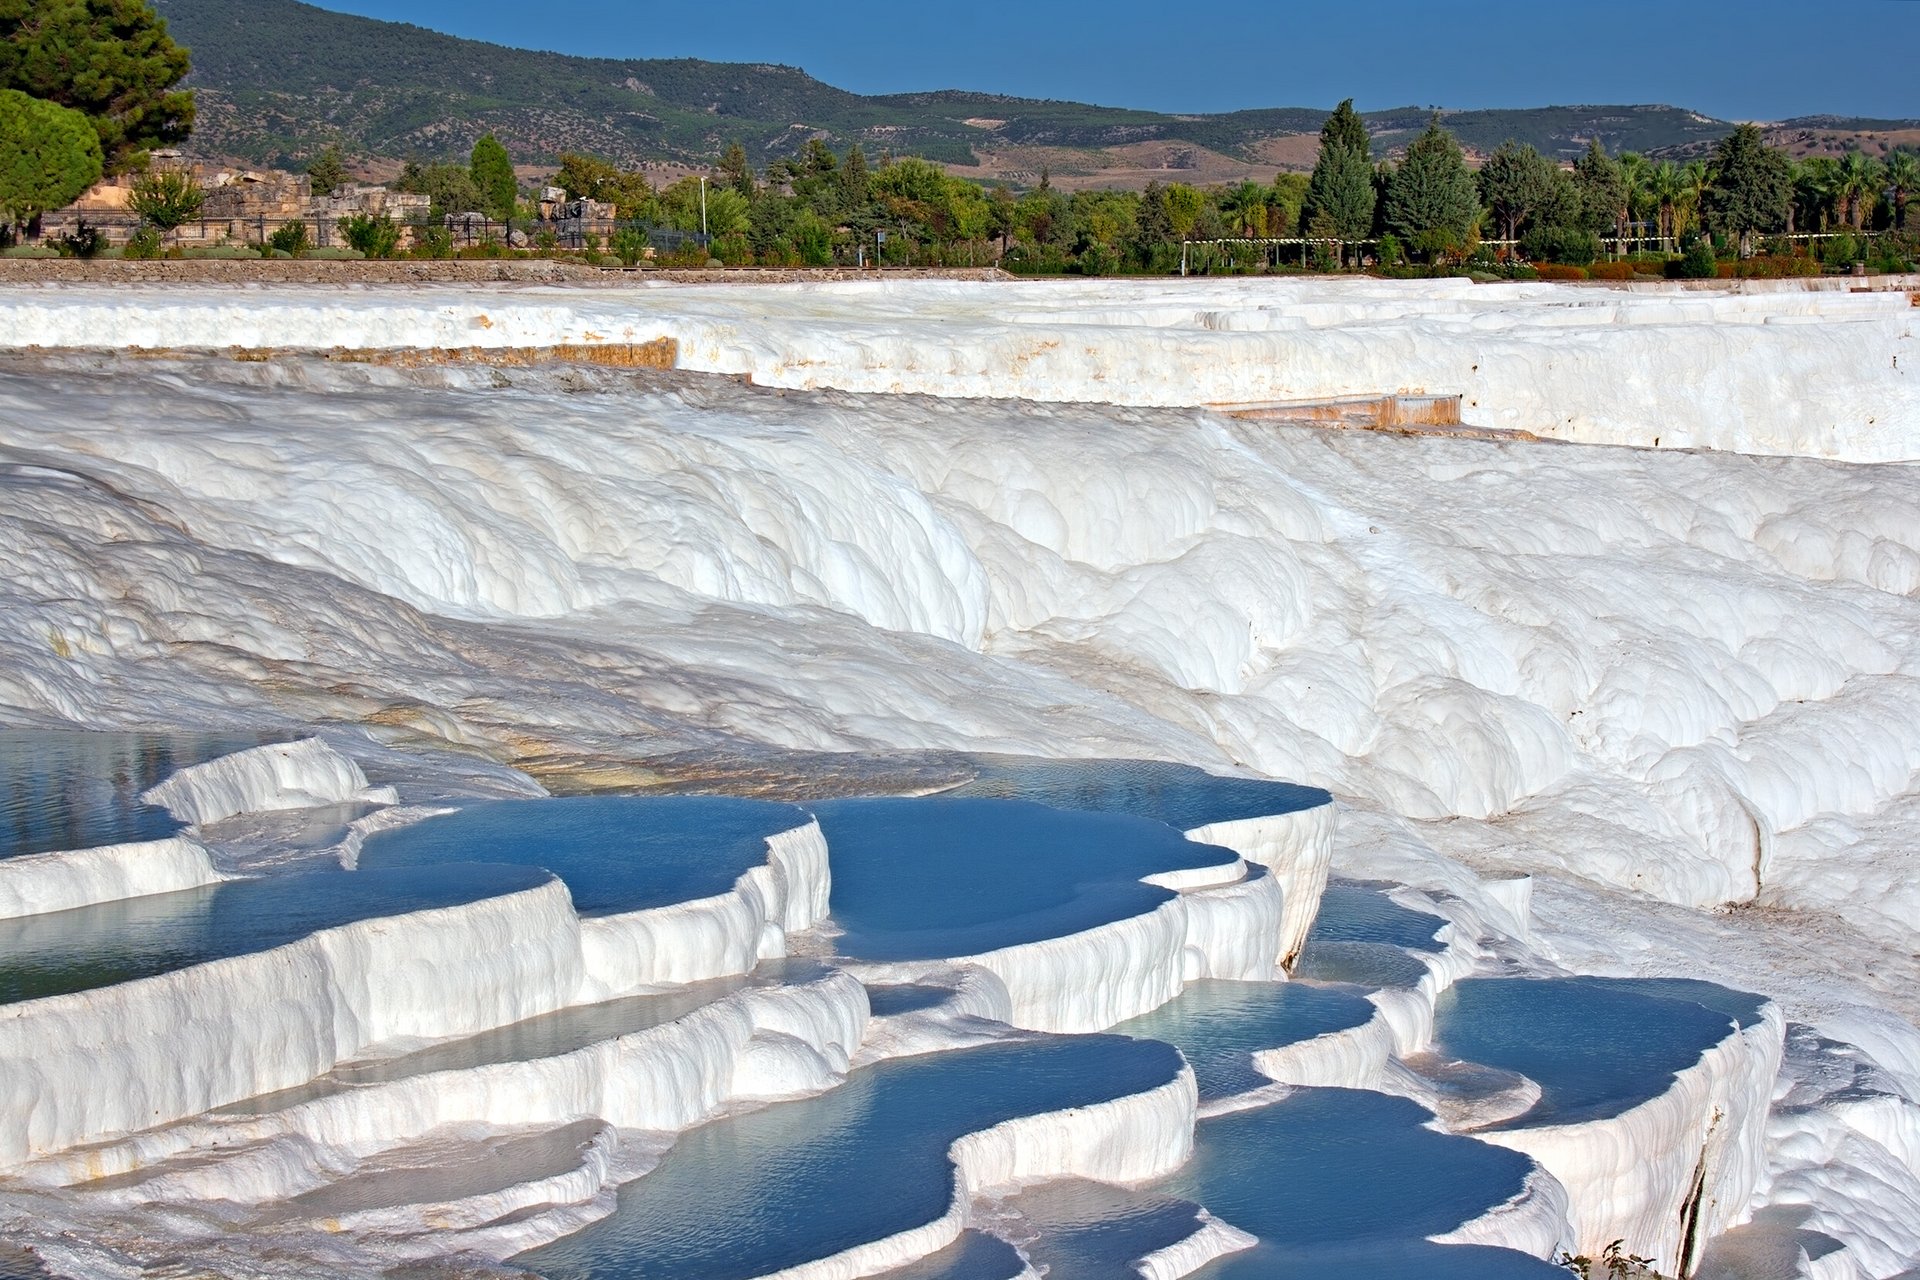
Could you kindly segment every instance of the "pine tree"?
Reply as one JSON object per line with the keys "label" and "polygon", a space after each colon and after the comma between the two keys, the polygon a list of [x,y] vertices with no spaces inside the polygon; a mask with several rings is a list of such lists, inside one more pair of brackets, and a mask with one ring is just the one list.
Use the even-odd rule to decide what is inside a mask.
{"label": "pine tree", "polygon": [[721,159],[716,174],[716,182],[734,190],[750,201],[754,200],[757,190],[754,175],[744,146],[736,141],[728,146]]}
{"label": "pine tree", "polygon": [[1409,145],[1404,162],[1393,172],[1388,184],[1384,210],[1387,229],[1430,255],[1444,247],[1460,247],[1468,240],[1481,209],[1478,192],[1459,145],[1452,135],[1441,127],[1436,117],[1422,134]]}
{"label": "pine tree", "polygon": [[1533,147],[1510,139],[1491,155],[1477,176],[1480,196],[1499,222],[1503,239],[1514,240],[1518,238],[1520,226],[1547,206],[1554,196],[1556,167]]}
{"label": "pine tree", "polygon": [[0,90],[0,224],[26,225],[44,212],[66,206],[86,191],[102,174],[103,156],[93,123],[82,113],[12,90]]}
{"label": "pine tree", "polygon": [[0,0],[0,89],[13,89],[85,114],[95,130],[108,177],[140,168],[149,149],[186,140],[194,118],[193,93],[173,88],[189,71],[188,53],[169,38],[166,25],[146,0]]}
{"label": "pine tree", "polygon": [[329,144],[314,159],[307,169],[312,191],[316,195],[329,194],[344,184],[348,177],[341,148],[336,144]]}
{"label": "pine tree", "polygon": [[1309,234],[1344,241],[1363,240],[1372,232],[1375,212],[1375,195],[1369,141],[1365,123],[1354,110],[1351,99],[1342,102],[1323,124],[1320,136],[1320,152],[1310,179],[1302,213],[1303,226]]}
{"label": "pine tree", "polygon": [[1717,231],[1738,236],[1742,257],[1749,252],[1752,233],[1774,231],[1783,225],[1792,195],[1792,165],[1784,153],[1767,146],[1758,127],[1745,123],[1718,144],[1712,162],[1712,177],[1703,199],[1708,225]]}

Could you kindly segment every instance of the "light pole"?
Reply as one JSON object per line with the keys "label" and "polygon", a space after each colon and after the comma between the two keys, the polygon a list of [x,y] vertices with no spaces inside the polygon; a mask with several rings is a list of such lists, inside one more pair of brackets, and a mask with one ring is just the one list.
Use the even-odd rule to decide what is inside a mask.
{"label": "light pole", "polygon": [[700,189],[702,237],[704,243],[709,241],[707,213],[706,187],[707,181],[705,176],[699,176]]}

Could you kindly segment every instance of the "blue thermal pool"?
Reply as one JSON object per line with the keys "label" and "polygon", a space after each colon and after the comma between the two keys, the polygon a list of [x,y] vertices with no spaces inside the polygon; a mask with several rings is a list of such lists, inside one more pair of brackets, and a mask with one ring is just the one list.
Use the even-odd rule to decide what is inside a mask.
{"label": "blue thermal pool", "polygon": [[1308,940],[1292,970],[1295,979],[1325,982],[1348,983],[1372,989],[1409,988],[1417,985],[1428,972],[1427,966],[1415,955],[1402,948],[1380,943]]}
{"label": "blue thermal pool", "polygon": [[1558,979],[1475,979],[1461,982],[1442,995],[1436,1007],[1435,1048],[1440,1054],[1526,1075],[1541,1085],[1542,1097],[1534,1109],[1510,1122],[1508,1127],[1577,1122],[1616,1115],[1666,1091],[1679,1071],[1695,1064],[1705,1050],[1761,1017],[1764,999],[1708,983],[1677,979],[1614,979],[1583,977]]}
{"label": "blue thermal pool", "polygon": [[1375,1093],[1337,1089],[1303,1089],[1274,1104],[1200,1121],[1193,1160],[1151,1190],[1204,1205],[1217,1217],[1261,1239],[1255,1248],[1216,1262],[1197,1274],[1210,1280],[1271,1280],[1365,1275],[1370,1280],[1520,1280],[1547,1280],[1566,1272],[1508,1250],[1431,1245],[1424,1237],[1447,1233],[1520,1191],[1532,1163],[1520,1153],[1423,1127],[1431,1114],[1410,1101]]}
{"label": "blue thermal pool", "polygon": [[1027,1272],[1026,1262],[1015,1247],[995,1237],[976,1230],[966,1230],[955,1242],[939,1252],[903,1267],[881,1273],[873,1280],[1017,1280]]}
{"label": "blue thermal pool", "polygon": [[1133,1262],[1188,1239],[1204,1225],[1200,1206],[1177,1198],[1082,1180],[1068,1180],[1044,1184],[1021,1192],[1009,1202],[1035,1236],[1029,1241],[1022,1232],[1022,1247],[1037,1269],[1044,1267],[1047,1280],[1107,1280],[1137,1276]]}
{"label": "blue thermal pool", "polygon": [[957,1138],[1012,1118],[1091,1105],[1158,1087],[1179,1074],[1180,1058],[1169,1046],[1112,1036],[1032,1038],[880,1063],[854,1073],[846,1083],[822,1095],[716,1121],[683,1136],[654,1171],[623,1188],[613,1216],[569,1238],[515,1259],[519,1264],[550,1277],[651,1277],[655,1280],[744,1280],[825,1257],[929,1223],[946,1214],[954,1191],[948,1149]]}
{"label": "blue thermal pool", "polygon": [[958,797],[1023,799],[1062,809],[1122,813],[1163,822],[1183,831],[1212,823],[1277,815],[1330,803],[1330,795],[1323,790],[1270,780],[1216,776],[1196,767],[1163,762],[1127,760],[1050,761],[1008,757],[982,756],[968,758],[976,777],[944,794]]}
{"label": "blue thermal pool", "polygon": [[1238,982],[1207,980],[1189,984],[1178,997],[1150,1013],[1118,1025],[1114,1033],[1162,1041],[1178,1047],[1192,1065],[1203,1101],[1263,1087],[1272,1082],[1253,1068],[1252,1052],[1276,1048],[1365,1024],[1374,1013],[1374,1005],[1356,993],[1297,982]]}
{"label": "blue thermal pool", "polygon": [[1139,882],[1143,875],[1230,865],[1238,860],[1233,851],[1188,840],[1172,826],[1128,815],[1061,811],[1025,801],[937,797],[837,800],[814,807],[827,839],[832,869],[831,914],[844,932],[838,944],[844,955],[863,960],[894,961],[964,956],[1065,935],[1150,912],[1173,896],[1171,891]]}
{"label": "blue thermal pool", "polygon": [[709,796],[616,796],[488,802],[367,839],[360,861],[362,869],[431,866],[468,862],[506,863],[543,868],[565,881],[581,916],[619,914],[712,897],[728,892],[741,874],[767,861],[767,838],[807,824],[809,814],[794,806],[741,798]]}
{"label": "blue thermal pool", "polygon": [[136,732],[0,729],[0,858],[159,839],[177,832],[183,826],[163,809],[140,802],[139,795],[181,768],[276,740],[276,735],[251,733]]}
{"label": "blue thermal pool", "polygon": [[350,873],[334,872],[237,881],[0,922],[0,1004],[95,989],[280,946],[325,929],[367,919],[464,904],[531,888],[550,880],[546,873],[525,867],[476,865]]}
{"label": "blue thermal pool", "polygon": [[1326,886],[1315,922],[1308,935],[1308,945],[1318,942],[1372,943],[1435,953],[1444,949],[1435,936],[1446,922],[1439,916],[1406,908],[1392,901],[1381,887],[1363,883],[1333,880]]}

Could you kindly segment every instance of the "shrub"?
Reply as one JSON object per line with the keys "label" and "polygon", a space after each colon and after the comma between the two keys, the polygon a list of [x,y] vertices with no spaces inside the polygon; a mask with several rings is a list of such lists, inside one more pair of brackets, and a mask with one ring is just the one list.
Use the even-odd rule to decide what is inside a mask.
{"label": "shrub", "polygon": [[55,249],[41,245],[15,245],[0,251],[0,257],[15,259],[49,259],[61,256]]}
{"label": "shrub", "polygon": [[105,240],[99,230],[82,219],[78,222],[74,231],[60,238],[53,246],[61,256],[88,259],[96,258],[105,246]]}
{"label": "shrub", "polygon": [[1697,237],[1687,244],[1680,259],[1671,269],[1673,278],[1686,279],[1714,279],[1718,274],[1718,264],[1711,241]]}
{"label": "shrub", "polygon": [[1549,226],[1532,228],[1523,235],[1520,246],[1522,256],[1536,263],[1544,262],[1583,267],[1590,265],[1600,256],[1601,246],[1598,237],[1592,232],[1570,228]]}
{"label": "shrub", "polygon": [[310,260],[355,261],[364,259],[367,255],[357,249],[338,247],[325,247],[308,250],[304,257]]}
{"label": "shrub", "polygon": [[260,254],[250,246],[234,244],[217,244],[219,245],[189,247],[183,250],[182,257],[189,260],[256,260]]}
{"label": "shrub", "polygon": [[454,255],[452,232],[444,226],[430,225],[416,228],[412,255],[417,258],[438,259],[451,259]]}
{"label": "shrub", "polygon": [[355,214],[341,220],[339,224],[341,234],[351,248],[368,258],[391,258],[397,250],[400,238],[400,228],[390,215],[383,213],[379,215]]}
{"label": "shrub", "polygon": [[643,257],[649,242],[645,231],[636,227],[624,227],[615,232],[611,240],[611,249],[623,265],[629,268],[634,267]]}
{"label": "shrub", "polygon": [[1586,268],[1586,273],[1589,279],[1621,282],[1632,280],[1637,273],[1634,264],[1627,261],[1618,261],[1596,262]]}
{"label": "shrub", "polygon": [[162,237],[158,228],[144,224],[136,230],[123,250],[123,257],[129,259],[158,259],[162,254]]}
{"label": "shrub", "polygon": [[1820,242],[1819,255],[1821,263],[1828,267],[1843,270],[1850,269],[1854,263],[1864,261],[1868,255],[1867,248],[1859,238],[1849,233],[1843,233]]}
{"label": "shrub", "polygon": [[204,202],[204,192],[188,173],[173,170],[144,174],[134,181],[127,206],[147,223],[166,231],[171,231],[194,218],[199,212]]}
{"label": "shrub", "polygon": [[310,247],[306,226],[303,221],[292,221],[284,224],[266,238],[267,249],[290,256],[295,256]]}
{"label": "shrub", "polygon": [[1544,281],[1570,281],[1585,280],[1589,278],[1587,269],[1579,266],[1548,262],[1538,262],[1533,265],[1538,279]]}

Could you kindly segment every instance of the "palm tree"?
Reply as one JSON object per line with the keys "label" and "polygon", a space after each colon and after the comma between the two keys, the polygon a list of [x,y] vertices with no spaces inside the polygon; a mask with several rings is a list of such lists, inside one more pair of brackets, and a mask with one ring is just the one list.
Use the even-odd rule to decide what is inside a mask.
{"label": "palm tree", "polygon": [[1908,151],[1895,151],[1886,161],[1883,177],[1894,207],[1894,227],[1896,231],[1905,229],[1907,205],[1910,197],[1920,185],[1920,158]]}
{"label": "palm tree", "polygon": [[[1705,160],[1695,159],[1687,162],[1680,172],[1682,184],[1682,208],[1675,211],[1685,213],[1684,221],[1690,225],[1697,225],[1705,196],[1712,184],[1713,176],[1711,168]],[[1677,225],[1676,236],[1682,232]]]}
{"label": "palm tree", "polygon": [[1623,206],[1618,215],[1616,231],[1617,242],[1624,241],[1628,223],[1640,221],[1645,210],[1651,167],[1645,157],[1637,153],[1625,152],[1619,157],[1623,188]]}
{"label": "palm tree", "polygon": [[1269,189],[1248,180],[1226,193],[1221,202],[1222,212],[1233,218],[1233,226],[1244,236],[1253,238],[1266,232],[1266,214]]}
{"label": "palm tree", "polygon": [[1849,223],[1856,232],[1862,229],[1865,216],[1879,192],[1882,167],[1878,161],[1857,150],[1851,150],[1843,157],[1839,165],[1840,193],[1847,210]]}
{"label": "palm tree", "polygon": [[1813,156],[1799,166],[1795,183],[1796,203],[1805,202],[1808,229],[1824,232],[1839,218],[1840,165],[1835,158],[1828,156]]}
{"label": "palm tree", "polygon": [[1685,195],[1685,182],[1680,168],[1670,161],[1662,161],[1652,167],[1647,179],[1647,192],[1655,207],[1658,232],[1664,252],[1673,253],[1673,242],[1676,237],[1679,206]]}

